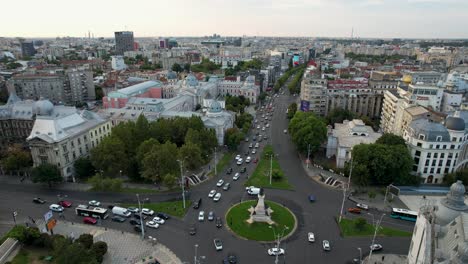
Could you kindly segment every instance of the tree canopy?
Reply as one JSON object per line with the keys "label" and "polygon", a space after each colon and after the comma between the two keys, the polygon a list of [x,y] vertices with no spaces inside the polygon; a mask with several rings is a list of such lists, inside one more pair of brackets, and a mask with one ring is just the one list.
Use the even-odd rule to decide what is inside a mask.
{"label": "tree canopy", "polygon": [[62,176],[61,176],[57,166],[51,164],[45,163],[33,168],[32,173],[32,178],[33,182],[38,183],[46,183],[51,187],[53,183],[56,183],[64,181],[63,180]]}
{"label": "tree canopy", "polygon": [[317,151],[322,143],[326,140],[327,130],[326,125],[323,120],[319,118],[310,112],[306,112],[298,111],[291,120],[288,128],[291,135],[293,141],[300,152],[306,153],[309,145],[312,153]]}
{"label": "tree canopy", "polygon": [[405,140],[400,136],[390,133],[384,133],[376,142],[377,144],[392,145],[401,145],[406,146]]}
{"label": "tree canopy", "polygon": [[222,65],[218,65],[212,62],[208,59],[207,58],[203,58],[201,63],[199,64],[197,64],[191,65],[191,71],[196,72],[212,73],[216,70],[220,69]]}
{"label": "tree canopy", "polygon": [[333,110],[329,112],[326,118],[328,124],[334,126],[335,123],[343,123],[344,120],[353,120],[356,116],[354,113],[346,109],[340,108],[334,108]]}
{"label": "tree canopy", "polygon": [[292,119],[297,111],[298,107],[297,108],[297,103],[293,103],[289,105],[288,110],[287,117],[288,119]]}

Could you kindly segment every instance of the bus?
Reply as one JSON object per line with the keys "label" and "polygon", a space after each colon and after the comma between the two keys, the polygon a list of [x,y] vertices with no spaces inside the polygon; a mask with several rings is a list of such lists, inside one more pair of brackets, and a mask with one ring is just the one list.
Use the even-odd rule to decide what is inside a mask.
{"label": "bus", "polygon": [[76,209],[75,210],[76,214],[80,216],[88,216],[93,217],[99,219],[106,219],[108,216],[108,210],[103,208],[96,207],[92,207],[87,205],[78,205]]}
{"label": "bus", "polygon": [[417,218],[418,214],[417,212],[408,210],[407,209],[393,208],[392,207],[392,212],[390,216],[392,217],[392,218],[405,220],[415,222]]}

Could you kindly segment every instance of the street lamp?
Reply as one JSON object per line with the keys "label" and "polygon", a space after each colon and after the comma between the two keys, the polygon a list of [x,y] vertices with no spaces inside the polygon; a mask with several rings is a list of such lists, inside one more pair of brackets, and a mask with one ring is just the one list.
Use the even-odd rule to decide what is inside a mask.
{"label": "street lamp", "polygon": [[346,194],[348,190],[349,192],[350,187],[352,174],[353,164],[353,159],[351,158],[350,174],[348,178],[348,183],[346,188],[343,184],[343,198],[340,213],[339,218],[339,222],[341,222],[342,217],[343,213],[345,198],[346,200]]}
{"label": "street lamp", "polygon": [[176,160],[178,161],[180,166],[181,182],[182,194],[183,202],[183,206],[184,210],[186,208],[185,197],[184,181],[183,172],[183,160]]}
{"label": "street lamp", "polygon": [[362,264],[362,249],[361,248],[357,248],[359,251],[359,264]]}
{"label": "street lamp", "polygon": [[385,213],[383,213],[380,218],[376,223],[375,229],[371,245],[370,250],[369,256],[368,258],[368,262],[370,263],[373,250],[372,246],[374,245],[375,241],[376,234],[378,229],[379,229],[379,225],[380,225],[383,218],[384,215],[385,217]]}
{"label": "street lamp", "polygon": [[215,157],[214,161],[214,165],[215,177],[217,177],[217,149],[218,148],[214,147],[214,152],[215,156],[213,157]]}
{"label": "street lamp", "polygon": [[[269,228],[273,230],[274,237],[275,237],[277,241],[277,243],[276,247],[278,251],[280,248],[280,241],[281,243],[280,237],[284,236],[284,232],[290,228],[286,226],[283,227],[283,232],[282,230],[281,236],[279,234],[279,232],[277,236],[275,230],[275,228],[273,226],[269,226]],[[278,264],[279,260],[279,258],[278,260],[279,254],[276,253],[275,256],[275,264]]]}
{"label": "street lamp", "polygon": [[198,244],[195,244],[195,251],[194,260],[194,264],[197,264],[197,254]]}
{"label": "street lamp", "polygon": [[137,199],[138,203],[139,210],[140,216],[140,222],[142,231],[141,234],[141,239],[144,240],[144,226],[143,222],[144,222],[142,215],[142,207],[140,201],[139,194],[136,194]]}

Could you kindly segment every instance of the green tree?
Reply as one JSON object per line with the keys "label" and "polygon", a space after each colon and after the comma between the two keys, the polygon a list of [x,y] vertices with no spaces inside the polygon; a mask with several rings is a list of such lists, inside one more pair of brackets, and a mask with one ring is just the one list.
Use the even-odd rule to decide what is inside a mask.
{"label": "green tree", "polygon": [[465,168],[445,175],[443,181],[445,184],[450,185],[454,183],[458,180],[461,180],[465,186],[468,185],[468,168]]}
{"label": "green tree", "polygon": [[240,143],[245,137],[243,133],[236,128],[230,128],[226,130],[225,135],[225,145],[227,145],[229,149],[234,150],[236,150]]}
{"label": "green tree", "polygon": [[182,66],[180,64],[176,63],[174,63],[172,67],[172,71],[174,71],[178,73],[182,72],[183,70]]}
{"label": "green tree", "polygon": [[147,153],[143,160],[142,165],[142,171],[141,173],[144,178],[152,180],[156,182],[161,182],[163,176],[170,173],[174,174],[177,173],[179,166],[176,158],[173,158],[178,156],[178,150],[176,145],[168,141],[158,147],[152,148],[149,153]]}
{"label": "green tree", "polygon": [[105,137],[98,146],[91,150],[91,157],[92,163],[95,168],[103,170],[104,174],[114,177],[120,173],[120,169],[121,171],[126,172],[128,165],[129,160],[125,150],[125,146],[123,142],[113,134],[112,136]]}
{"label": "green tree", "polygon": [[55,263],[60,264],[80,264],[84,263],[91,264],[98,264],[95,254],[89,250],[88,250],[80,243],[72,243],[74,244],[69,244],[65,247],[63,251],[59,253],[55,256]]}
{"label": "green tree", "polygon": [[355,118],[355,114],[352,112],[348,110],[340,108],[335,108],[331,111],[330,111],[326,118],[328,124],[334,126],[335,123],[343,123],[344,120],[351,120]]}
{"label": "green tree", "polygon": [[185,65],[184,63],[184,71],[186,72],[190,72],[190,67],[191,67],[190,63],[186,63]]}
{"label": "green tree", "polygon": [[354,227],[358,230],[363,231],[367,224],[367,222],[365,218],[360,217],[355,219],[353,225],[354,223]]}
{"label": "green tree", "polygon": [[259,96],[258,95],[258,100],[262,102],[266,99],[267,94],[265,92],[261,92]]}
{"label": "green tree", "polygon": [[63,179],[58,170],[57,166],[50,164],[46,163],[38,166],[32,169],[32,179],[34,183],[47,183],[49,187],[52,187],[53,182],[54,183],[58,183],[63,181]]}
{"label": "green tree", "polygon": [[135,141],[135,146],[139,145],[144,141],[150,138],[150,126],[148,121],[144,115],[140,115],[137,120],[135,124],[135,131],[134,135]]}
{"label": "green tree", "polygon": [[406,143],[404,139],[400,136],[390,133],[384,133],[376,142],[377,144],[392,145],[401,145],[406,146]]}
{"label": "green tree", "polygon": [[152,148],[159,146],[160,144],[156,139],[152,138],[146,140],[139,145],[137,152],[137,159],[140,163],[141,166],[141,161],[144,159],[146,154],[150,152]]}
{"label": "green tree", "polygon": [[235,121],[235,125],[239,128],[243,128],[246,124],[250,127],[252,123],[253,119],[253,117],[251,114],[244,112],[244,113],[236,115]]}
{"label": "green tree", "polygon": [[376,196],[376,192],[372,190],[368,191],[368,196],[370,199],[374,199]]}
{"label": "green tree", "polygon": [[106,242],[100,241],[98,241],[92,245],[91,250],[95,255],[97,259],[98,262],[101,263],[103,259],[103,256],[107,253],[108,247]]}
{"label": "green tree", "polygon": [[312,153],[317,151],[322,143],[326,140],[327,130],[325,123],[321,119],[317,117],[311,112],[304,112],[298,111],[295,115],[291,120],[288,128],[292,138],[292,140],[295,144],[298,150],[303,153],[307,152],[308,146],[310,143],[310,148]]}
{"label": "green tree", "polygon": [[86,249],[90,249],[94,242],[93,237],[91,234],[81,234],[77,240],[75,241],[82,244]]}
{"label": "green tree", "polygon": [[164,185],[170,189],[171,189],[176,185],[177,181],[177,177],[173,174],[168,173],[163,177],[163,181]]}
{"label": "green tree", "polygon": [[89,157],[81,157],[77,159],[74,164],[75,172],[76,176],[82,179],[89,177],[95,173],[95,168],[92,164],[91,159],[90,161]]}
{"label": "green tree", "polygon": [[184,160],[184,165],[187,169],[192,170],[193,170],[199,167],[203,164],[204,159],[202,157],[202,152],[199,145],[190,142],[186,142],[179,150],[179,159]]}
{"label": "green tree", "polygon": [[14,146],[9,147],[4,158],[0,161],[0,163],[6,171],[15,171],[18,173],[32,166],[32,159],[30,153],[22,149],[21,146],[17,145],[12,145]]}
{"label": "green tree", "polygon": [[275,181],[280,181],[283,177],[284,176],[282,172],[280,170],[276,169],[272,170],[272,179]]}
{"label": "green tree", "polygon": [[297,103],[293,103],[289,105],[288,110],[287,118],[290,119],[292,119],[297,111]]}

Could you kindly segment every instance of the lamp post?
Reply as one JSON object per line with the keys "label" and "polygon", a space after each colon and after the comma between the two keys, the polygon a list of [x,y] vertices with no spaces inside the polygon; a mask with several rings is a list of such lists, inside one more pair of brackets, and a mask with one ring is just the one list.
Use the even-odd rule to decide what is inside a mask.
{"label": "lamp post", "polygon": [[362,264],[362,249],[361,248],[357,248],[359,251],[359,264]]}
{"label": "lamp post", "polygon": [[370,263],[373,250],[372,246],[374,245],[375,241],[376,234],[378,229],[379,229],[379,226],[383,218],[384,215],[385,217],[385,213],[383,213],[380,218],[376,223],[375,229],[373,237],[371,244],[371,248],[369,249],[371,249],[369,254],[368,263]]}
{"label": "lamp post", "polygon": [[194,264],[197,264],[197,254],[198,244],[195,244],[195,253],[194,260]]}
{"label": "lamp post", "polygon": [[214,152],[215,156],[213,157],[215,157],[214,161],[214,165],[215,177],[217,177],[217,149],[218,148],[214,147]]}
{"label": "lamp post", "polygon": [[[282,237],[283,237],[285,231],[289,229],[289,227],[285,226],[283,228],[283,232],[282,230],[281,236],[280,236],[279,232],[277,235],[273,226],[269,226],[269,228],[273,230],[274,237],[275,237],[277,241],[276,248],[278,251],[280,248],[280,244],[281,242],[280,237]],[[278,264],[279,262],[279,255],[277,252],[275,255],[275,264]]]}
{"label": "lamp post", "polygon": [[182,194],[183,202],[183,206],[184,210],[186,208],[185,195],[184,183],[183,170],[183,160],[176,160],[178,161],[180,166],[181,182]]}
{"label": "lamp post", "polygon": [[270,181],[269,182],[271,186],[272,183],[272,160],[273,154],[271,154],[270,157]]}
{"label": "lamp post", "polygon": [[137,199],[139,208],[140,218],[141,229],[142,229],[141,235],[141,239],[144,240],[144,227],[142,213],[142,207],[140,201],[139,194],[136,194]]}
{"label": "lamp post", "polygon": [[307,160],[307,168],[309,168],[310,160],[310,143],[308,143],[308,147]]}
{"label": "lamp post", "polygon": [[353,160],[351,157],[351,161],[350,174],[348,178],[348,182],[347,187],[343,186],[343,198],[340,213],[339,218],[339,222],[341,222],[342,217],[343,213],[345,198],[346,200],[346,196],[347,190],[348,192],[350,187],[351,181],[352,172],[353,166]]}

